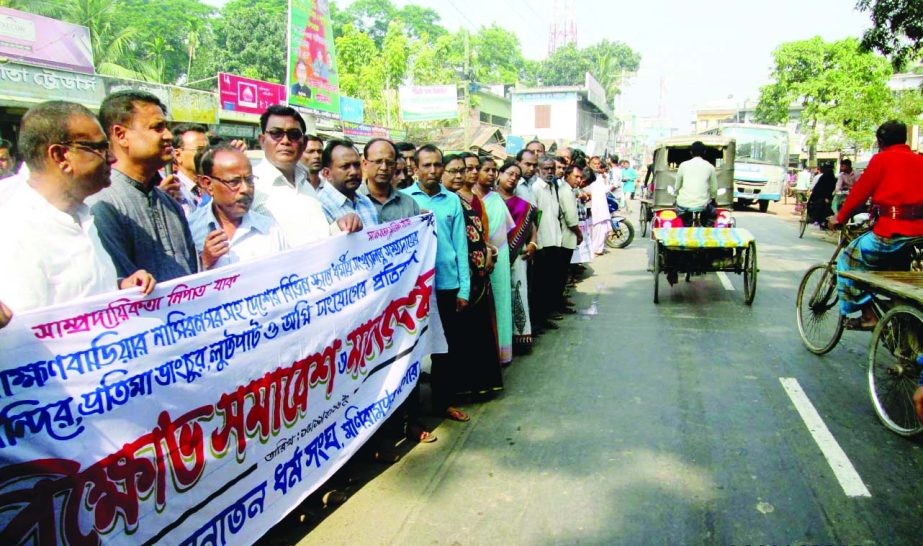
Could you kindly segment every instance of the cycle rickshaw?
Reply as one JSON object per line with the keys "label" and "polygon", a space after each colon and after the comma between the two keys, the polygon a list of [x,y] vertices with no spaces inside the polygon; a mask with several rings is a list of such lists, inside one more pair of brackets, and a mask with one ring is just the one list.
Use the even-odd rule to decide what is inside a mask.
{"label": "cycle rickshaw", "polygon": [[[692,135],[670,138],[658,144],[654,162],[654,192],[651,205],[652,224],[654,285],[654,303],[659,303],[659,286],[661,273],[665,274],[670,285],[677,283],[680,274],[684,274],[688,282],[692,276],[713,272],[731,272],[743,275],[744,303],[750,305],[755,297],[758,268],[755,237],[747,230],[738,228],[729,208],[733,200],[735,141],[727,137],[708,135]],[[706,147],[705,159],[716,166],[717,183],[716,212],[713,225],[702,226],[694,215],[692,226],[686,226],[675,211],[676,171],[681,162],[691,159],[691,144],[700,140]]]}

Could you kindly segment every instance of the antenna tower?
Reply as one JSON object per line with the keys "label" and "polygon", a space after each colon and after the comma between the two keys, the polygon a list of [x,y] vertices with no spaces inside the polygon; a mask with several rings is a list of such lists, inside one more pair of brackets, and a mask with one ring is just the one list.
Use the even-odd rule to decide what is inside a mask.
{"label": "antenna tower", "polygon": [[576,0],[554,0],[553,18],[550,27],[548,49],[548,55],[551,56],[558,48],[572,43],[576,44],[577,39],[577,35],[575,19],[576,7]]}

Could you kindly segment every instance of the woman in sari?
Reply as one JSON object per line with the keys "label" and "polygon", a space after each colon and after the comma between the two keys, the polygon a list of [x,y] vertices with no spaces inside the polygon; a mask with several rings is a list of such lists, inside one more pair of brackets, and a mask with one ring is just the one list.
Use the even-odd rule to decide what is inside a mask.
{"label": "woman in sari", "polygon": [[[602,176],[598,176],[586,188],[589,194],[590,202],[591,222],[592,226],[591,231],[591,249],[596,256],[601,256],[605,251],[605,244],[611,230],[611,215],[606,197],[609,190],[609,185],[607,180]],[[588,168],[584,170],[585,173],[590,169]]]}
{"label": "woman in sari", "polygon": [[500,168],[497,185],[497,192],[504,200],[514,222],[514,228],[508,233],[509,251],[511,266],[513,336],[514,351],[528,349],[532,344],[532,335],[528,297],[527,263],[537,248],[537,209],[531,203],[514,195],[515,190],[520,178],[520,169],[516,163],[507,162]]}
{"label": "woman in sari", "polygon": [[482,157],[480,163],[478,182],[473,191],[480,197],[487,215],[489,229],[488,240],[497,250],[495,266],[490,276],[490,280],[494,295],[501,366],[509,365],[512,360],[512,307],[510,258],[508,246],[508,235],[515,225],[503,198],[493,189],[498,173],[495,160],[490,157]]}
{"label": "woman in sari", "polygon": [[444,162],[443,186],[460,197],[464,214],[469,253],[470,287],[469,303],[460,318],[466,325],[465,343],[461,345],[457,361],[464,364],[464,368],[456,371],[454,377],[457,394],[484,394],[500,391],[503,387],[498,348],[494,305],[489,275],[494,265],[494,257],[486,236],[488,229],[487,219],[482,202],[471,190],[474,182],[467,183],[465,158],[460,155],[446,155]]}

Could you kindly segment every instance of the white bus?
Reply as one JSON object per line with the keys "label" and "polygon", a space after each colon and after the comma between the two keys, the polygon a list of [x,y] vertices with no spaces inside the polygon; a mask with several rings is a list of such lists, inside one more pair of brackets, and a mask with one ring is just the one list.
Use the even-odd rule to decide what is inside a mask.
{"label": "white bus", "polygon": [[787,128],[774,126],[752,124],[728,123],[703,132],[736,139],[735,181],[734,198],[741,204],[748,205],[758,200],[760,212],[766,212],[770,201],[777,201],[781,199],[787,172],[789,135]]}

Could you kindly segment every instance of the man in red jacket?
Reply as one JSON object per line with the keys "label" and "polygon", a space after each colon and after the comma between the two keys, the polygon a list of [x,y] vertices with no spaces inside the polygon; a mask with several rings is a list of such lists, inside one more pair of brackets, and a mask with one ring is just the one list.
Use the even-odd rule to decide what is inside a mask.
{"label": "man in red jacket", "polygon": [[[876,219],[873,230],[858,237],[849,244],[840,255],[837,266],[839,271],[884,270],[898,268],[910,245],[923,240],[923,156],[915,153],[906,145],[907,127],[899,121],[888,121],[880,126],[876,132],[880,152],[871,159],[865,171],[852,188],[831,227],[844,222],[871,198],[872,203],[871,212]],[[844,316],[861,311],[861,317],[847,321],[847,328],[868,330],[874,327],[877,321],[870,302],[871,296],[849,280],[839,276],[838,283],[841,311]]]}

